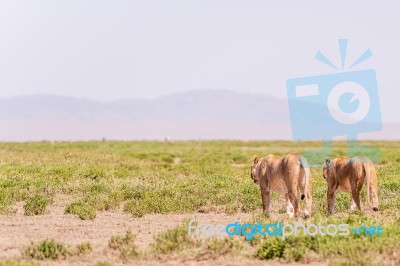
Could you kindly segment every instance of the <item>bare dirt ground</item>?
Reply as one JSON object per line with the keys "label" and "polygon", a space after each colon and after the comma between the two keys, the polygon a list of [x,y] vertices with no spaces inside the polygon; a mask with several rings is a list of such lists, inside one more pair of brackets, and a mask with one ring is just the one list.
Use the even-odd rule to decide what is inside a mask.
{"label": "bare dirt ground", "polygon": [[[62,200],[48,207],[48,213],[36,216],[24,216],[23,211],[23,201],[15,206],[16,214],[0,216],[0,261],[10,259],[15,260],[24,259],[23,250],[32,243],[37,243],[46,239],[54,239],[69,246],[73,246],[85,242],[91,242],[93,251],[83,256],[69,256],[68,259],[36,261],[39,265],[93,265],[97,262],[108,262],[112,265],[204,265],[282,265],[282,263],[271,261],[263,261],[248,258],[237,261],[233,258],[222,257],[217,259],[193,260],[185,260],[174,258],[160,259],[149,258],[123,262],[117,253],[108,247],[108,243],[111,237],[117,235],[124,235],[128,229],[136,236],[135,242],[141,252],[145,252],[157,234],[179,225],[187,219],[195,219],[198,223],[225,224],[237,221],[241,223],[252,221],[253,214],[247,213],[241,213],[229,215],[225,213],[219,213],[218,208],[206,208],[206,213],[178,214],[148,214],[140,218],[135,218],[121,210],[117,210],[97,213],[97,217],[92,221],[84,221],[73,215],[64,214],[66,203]],[[304,264],[292,262],[284,265],[304,265]],[[314,263],[314,265],[326,265],[326,262]],[[275,213],[274,216],[284,216],[284,214]]]}
{"label": "bare dirt ground", "polygon": [[[224,213],[216,213],[172,214],[168,215],[150,214],[140,218],[135,218],[119,210],[97,213],[97,217],[92,221],[81,220],[74,215],[64,214],[65,206],[54,204],[48,208],[49,212],[43,215],[35,216],[24,216],[22,208],[22,202],[16,206],[16,214],[0,216],[0,260],[23,258],[23,250],[33,242],[37,243],[46,239],[54,239],[64,243],[70,247],[85,242],[90,242],[93,250],[90,254],[82,256],[72,256],[64,260],[53,261],[49,260],[38,262],[42,265],[92,265],[100,261],[107,261],[113,265],[124,264],[113,250],[108,249],[108,242],[113,235],[124,235],[128,229],[136,236],[136,243],[141,251],[145,251],[153,240],[154,236],[180,224],[186,219],[194,218],[200,223],[208,223],[215,224],[222,223],[226,224],[236,221],[243,222],[251,220],[251,214],[238,214],[228,215]],[[178,264],[191,265],[195,264],[206,265],[235,265],[253,263],[257,264],[257,260],[241,261],[230,261],[222,258],[217,260],[207,261],[179,261],[174,259],[161,262],[165,264],[170,265]],[[154,265],[161,261],[147,260],[129,262],[129,264]]]}
{"label": "bare dirt ground", "polygon": [[[58,198],[48,209],[47,214],[35,216],[24,216],[23,211],[23,201],[15,205],[16,213],[11,215],[0,215],[0,261],[10,259],[14,260],[24,259],[23,251],[32,243],[38,243],[46,239],[53,239],[68,246],[74,246],[86,242],[90,242],[93,249],[89,254],[82,256],[69,256],[68,259],[36,261],[39,265],[93,265],[97,262],[108,262],[112,265],[157,265],[161,264],[166,265],[262,265],[282,265],[281,263],[272,261],[262,261],[250,258],[237,261],[233,258],[223,257],[215,259],[195,260],[185,260],[174,258],[160,259],[148,258],[123,262],[118,253],[107,246],[112,236],[125,234],[128,229],[135,235],[135,243],[141,252],[146,253],[155,236],[162,232],[179,225],[187,219],[195,219],[198,223],[207,224],[227,224],[237,221],[241,223],[252,221],[254,214],[246,213],[226,214],[217,207],[208,207],[201,209],[206,213],[172,214],[148,214],[136,219],[120,210],[97,212],[96,218],[92,221],[80,219],[74,215],[64,213],[69,198]],[[272,202],[273,209],[277,210],[283,206],[283,200],[279,199]],[[275,211],[274,216],[284,219],[285,214]],[[304,265],[304,264],[292,262],[284,265]],[[322,262],[317,265],[326,265],[326,262]]]}

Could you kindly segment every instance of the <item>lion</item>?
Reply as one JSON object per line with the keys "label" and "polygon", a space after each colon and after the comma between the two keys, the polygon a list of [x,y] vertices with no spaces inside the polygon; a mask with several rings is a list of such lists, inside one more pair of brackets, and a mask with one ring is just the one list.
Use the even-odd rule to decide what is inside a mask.
{"label": "lion", "polygon": [[263,206],[263,210],[269,217],[270,211],[270,190],[280,194],[284,194],[286,199],[286,213],[291,219],[294,215],[298,219],[300,212],[298,198],[298,187],[301,192],[301,199],[306,199],[306,206],[302,214],[302,218],[309,218],[311,214],[312,201],[311,188],[311,176],[307,161],[304,157],[297,154],[289,154],[282,158],[275,157],[275,156],[271,154],[259,160],[257,156],[254,156],[253,162],[251,168],[251,177],[255,183],[260,184],[261,195]]}
{"label": "lion", "polygon": [[[355,156],[350,159],[347,157],[340,157],[332,159],[328,158],[325,159],[323,167],[323,177],[326,179],[328,188],[327,192],[328,210],[328,216],[334,213],[335,196],[336,190],[339,189],[345,192],[351,192],[351,198],[350,209],[352,210],[356,209],[361,211],[360,196],[360,192],[364,183],[366,187],[366,197],[367,203],[374,211],[378,211],[377,178],[375,168],[372,162],[366,157]],[[372,206],[370,200],[370,196],[372,196]]]}

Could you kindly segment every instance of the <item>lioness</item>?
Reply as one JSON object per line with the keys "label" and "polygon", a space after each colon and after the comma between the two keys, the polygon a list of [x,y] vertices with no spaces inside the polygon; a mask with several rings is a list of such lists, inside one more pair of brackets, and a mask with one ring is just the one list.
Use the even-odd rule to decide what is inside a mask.
{"label": "lioness", "polygon": [[[328,189],[327,191],[328,211],[328,215],[332,214],[334,210],[335,196],[336,190],[339,189],[345,192],[351,192],[351,200],[350,209],[353,210],[356,208],[361,211],[360,196],[360,192],[364,183],[366,186],[366,196],[368,205],[375,211],[378,211],[377,180],[376,172],[373,163],[366,157],[361,157],[357,156],[350,159],[346,157],[341,157],[333,159],[325,159],[323,167],[323,175],[327,182]],[[372,197],[372,207],[370,200],[370,194]]]}
{"label": "lioness", "polygon": [[290,154],[282,158],[275,157],[275,156],[271,154],[259,160],[257,156],[254,157],[251,169],[251,177],[255,183],[259,183],[261,191],[261,195],[263,204],[263,209],[269,216],[270,208],[270,192],[271,190],[285,195],[286,201],[286,212],[291,219],[294,215],[297,219],[299,215],[299,206],[297,189],[299,188],[301,192],[301,199],[306,199],[306,206],[302,214],[303,218],[307,218],[310,217],[312,204],[311,187],[311,176],[307,160],[303,157],[297,154]]}

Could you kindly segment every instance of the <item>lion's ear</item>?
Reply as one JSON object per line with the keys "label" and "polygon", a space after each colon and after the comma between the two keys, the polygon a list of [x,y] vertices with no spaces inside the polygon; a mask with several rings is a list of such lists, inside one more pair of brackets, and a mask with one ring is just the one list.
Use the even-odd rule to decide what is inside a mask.
{"label": "lion's ear", "polygon": [[254,155],[252,160],[253,162],[253,164],[257,164],[259,161],[258,156],[256,155]]}
{"label": "lion's ear", "polygon": [[329,158],[325,158],[324,163],[324,167],[329,168],[331,165],[331,159]]}

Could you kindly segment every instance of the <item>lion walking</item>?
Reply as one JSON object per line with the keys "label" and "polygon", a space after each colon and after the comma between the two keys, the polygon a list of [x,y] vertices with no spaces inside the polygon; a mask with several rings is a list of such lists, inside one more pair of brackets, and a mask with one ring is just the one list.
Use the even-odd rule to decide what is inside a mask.
{"label": "lion walking", "polygon": [[351,193],[351,200],[350,209],[352,210],[356,209],[361,211],[360,194],[363,184],[366,186],[366,199],[368,206],[372,208],[374,211],[378,211],[378,200],[377,177],[375,168],[372,162],[366,157],[355,156],[350,159],[346,157],[340,157],[332,159],[327,158],[324,163],[323,170],[323,175],[327,182],[328,189],[327,191],[328,211],[328,215],[333,214],[334,210],[335,198],[336,190],[339,189],[342,191]]}
{"label": "lion walking", "polygon": [[263,209],[269,216],[270,210],[270,190],[285,195],[286,203],[286,212],[289,217],[294,217],[298,218],[300,214],[298,195],[298,190],[300,190],[302,200],[305,198],[306,206],[302,214],[304,218],[310,217],[312,205],[312,194],[311,175],[307,160],[303,157],[297,154],[289,154],[281,159],[271,154],[259,160],[257,156],[254,157],[251,169],[251,177],[255,183],[260,184],[261,196],[263,205]]}

